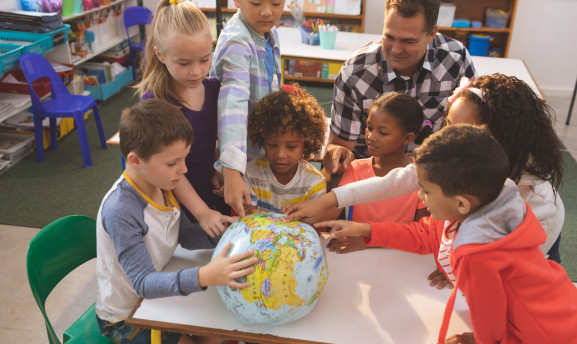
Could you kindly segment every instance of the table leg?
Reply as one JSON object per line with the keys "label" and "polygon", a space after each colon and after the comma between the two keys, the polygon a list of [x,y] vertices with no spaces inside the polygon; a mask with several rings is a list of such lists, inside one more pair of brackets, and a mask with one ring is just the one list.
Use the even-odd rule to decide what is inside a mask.
{"label": "table leg", "polygon": [[161,344],[161,330],[157,330],[153,329],[151,331],[151,344]]}
{"label": "table leg", "polygon": [[572,97],[571,102],[566,120],[566,125],[569,125],[571,117],[572,110],[574,105],[577,92],[577,81],[576,83]]}

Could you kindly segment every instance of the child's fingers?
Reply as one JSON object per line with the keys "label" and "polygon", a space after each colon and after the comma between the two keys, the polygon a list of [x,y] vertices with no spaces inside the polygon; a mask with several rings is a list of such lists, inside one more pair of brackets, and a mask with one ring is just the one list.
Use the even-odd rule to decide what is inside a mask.
{"label": "child's fingers", "polygon": [[316,228],[323,227],[327,227],[331,228],[336,227],[333,229],[338,229],[342,227],[342,226],[339,220],[331,220],[327,221],[322,221],[314,224],[313,226]]}
{"label": "child's fingers", "polygon": [[242,289],[250,287],[250,283],[248,282],[239,282],[235,280],[231,280],[228,285],[232,288],[235,289]]}
{"label": "child's fingers", "polygon": [[221,251],[218,256],[221,257],[225,258],[231,248],[232,244],[231,242],[228,242],[223,248]]}

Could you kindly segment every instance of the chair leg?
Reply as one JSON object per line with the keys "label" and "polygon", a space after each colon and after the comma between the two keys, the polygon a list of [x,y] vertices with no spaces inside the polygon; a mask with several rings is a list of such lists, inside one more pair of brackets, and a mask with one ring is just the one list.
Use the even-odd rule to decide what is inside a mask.
{"label": "chair leg", "polygon": [[81,148],[81,150],[85,168],[92,166],[92,163],[90,149],[86,129],[84,118],[84,113],[80,113],[75,115],[75,122],[77,130]]}
{"label": "chair leg", "polygon": [[96,104],[93,108],[93,113],[96,123],[100,139],[102,149],[107,149],[106,140],[106,138],[103,129],[99,112],[98,107]]}
{"label": "chair leg", "polygon": [[56,118],[49,118],[50,133],[51,145],[51,150],[56,150],[57,148],[57,123]]}
{"label": "chair leg", "polygon": [[40,115],[34,114],[34,128],[35,134],[36,150],[37,162],[43,162],[43,153],[44,149],[43,144],[43,136],[42,119]]}
{"label": "chair leg", "polygon": [[130,49],[129,51],[130,55],[131,63],[132,66],[133,80],[137,81],[136,68],[136,64],[137,52],[134,50]]}

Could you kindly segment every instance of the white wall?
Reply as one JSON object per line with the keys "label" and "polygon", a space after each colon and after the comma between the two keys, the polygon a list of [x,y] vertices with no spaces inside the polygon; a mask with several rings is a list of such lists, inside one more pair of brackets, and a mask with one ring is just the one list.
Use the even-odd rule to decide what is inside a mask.
{"label": "white wall", "polygon": [[[550,93],[557,93],[570,96],[575,85],[577,74],[577,0],[518,0],[516,17],[511,40],[509,57],[524,60],[541,90]],[[381,34],[384,17],[384,0],[366,0],[365,33]]]}
{"label": "white wall", "polygon": [[575,85],[577,74],[577,0],[518,0],[517,10],[510,47],[509,58],[519,58],[524,60],[540,88],[549,93],[559,93],[563,95],[570,95]]}

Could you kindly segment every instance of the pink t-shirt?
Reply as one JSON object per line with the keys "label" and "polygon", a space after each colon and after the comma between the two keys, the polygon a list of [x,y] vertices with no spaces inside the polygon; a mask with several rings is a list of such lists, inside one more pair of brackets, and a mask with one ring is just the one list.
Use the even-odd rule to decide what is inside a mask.
{"label": "pink t-shirt", "polygon": [[[408,223],[413,222],[417,210],[426,207],[418,197],[418,192],[416,191],[409,194],[387,200],[365,204],[355,205],[352,212],[352,220],[358,222],[365,222],[369,221],[376,222],[389,221],[401,223]],[[339,184],[341,186],[354,182],[367,179],[376,176],[373,167],[373,157],[369,158],[354,160],[344,174]]]}

